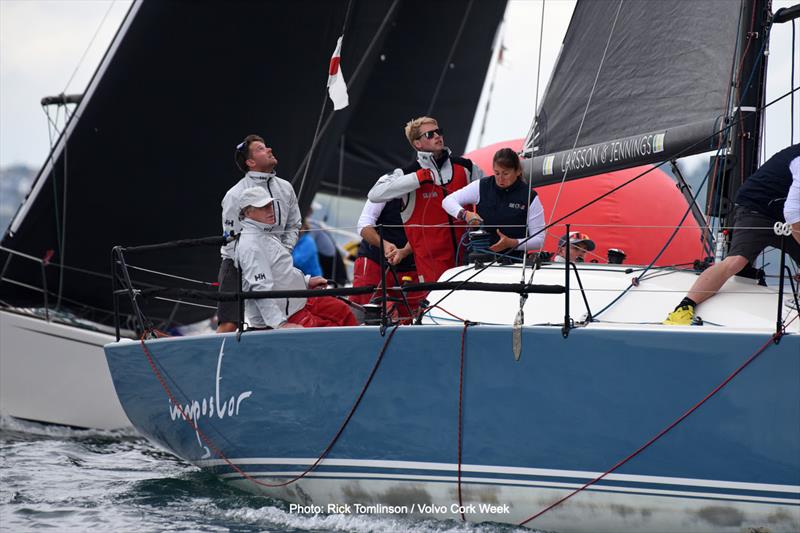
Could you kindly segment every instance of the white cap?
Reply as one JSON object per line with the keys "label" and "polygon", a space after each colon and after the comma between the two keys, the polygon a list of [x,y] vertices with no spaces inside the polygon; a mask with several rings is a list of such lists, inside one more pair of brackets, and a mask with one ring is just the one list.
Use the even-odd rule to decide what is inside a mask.
{"label": "white cap", "polygon": [[256,186],[245,189],[242,193],[239,199],[239,207],[241,211],[248,207],[262,207],[267,205],[274,201],[274,199],[270,197],[264,188]]}

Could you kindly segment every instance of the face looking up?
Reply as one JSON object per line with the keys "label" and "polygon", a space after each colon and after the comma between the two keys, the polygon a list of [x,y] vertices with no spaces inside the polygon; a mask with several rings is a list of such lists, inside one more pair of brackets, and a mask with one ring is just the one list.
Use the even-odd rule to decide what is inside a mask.
{"label": "face looking up", "polygon": [[414,146],[420,151],[425,152],[431,152],[439,155],[444,148],[444,143],[443,132],[436,123],[425,123],[420,127],[419,136],[414,142]]}
{"label": "face looking up", "polygon": [[249,146],[249,157],[246,161],[249,169],[260,172],[270,172],[274,170],[278,162],[270,147],[266,147],[264,143],[259,141],[252,141]]}

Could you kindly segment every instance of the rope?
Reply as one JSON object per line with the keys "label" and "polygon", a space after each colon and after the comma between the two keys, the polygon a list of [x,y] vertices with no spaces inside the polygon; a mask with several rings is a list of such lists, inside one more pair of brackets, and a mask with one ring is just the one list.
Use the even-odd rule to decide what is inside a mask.
{"label": "rope", "polygon": [[695,411],[725,386],[746,367],[752,362],[771,345],[777,343],[781,336],[785,333],[785,329],[774,334],[759,348],[751,355],[741,365],[716,387],[701,400],[631,454],[617,463],[607,471],[557,501],[549,506],[521,522],[517,525],[522,526],[535,519],[564,502],[585,489],[601,480],[618,469],[645,450],[671,430]]}
{"label": "rope", "polygon": [[[792,44],[791,48],[792,52],[791,58],[791,69],[790,90],[793,86],[795,77],[795,56],[796,50],[795,46],[796,32],[796,21],[792,20]],[[790,125],[790,136],[791,144],[794,144],[794,124],[795,110],[794,95],[792,95],[790,106],[791,106],[790,118],[791,116]]]}
{"label": "rope", "polygon": [[[374,47],[379,37],[383,32],[387,24],[394,13],[400,1],[401,0],[395,0],[387,11],[384,18],[372,39],[367,47],[350,80],[351,87],[354,84],[371,51]],[[319,138],[327,129],[333,118],[334,114],[330,113],[324,123],[315,134],[310,150],[298,169],[292,181],[293,186],[301,167],[304,168],[301,184],[297,195],[298,203],[302,203],[302,199],[301,195],[303,187],[311,161],[311,157],[315,146]],[[325,93],[325,103],[327,103],[327,86]]]}
{"label": "rope", "polygon": [[61,92],[65,93],[70,85],[82,64],[92,45],[103,26],[109,14],[113,8],[117,0],[113,0],[106,11],[95,32],[78,62],[63,91]]}
{"label": "rope", "polygon": [[[540,19],[540,27],[539,31],[540,35],[538,46],[537,70],[535,90],[535,109],[538,115],[539,107],[539,87],[541,67],[541,58],[543,34],[545,6],[545,0],[542,0],[542,11]],[[527,184],[528,190],[527,207],[531,209],[532,183],[532,179],[533,165],[530,165],[530,176]],[[526,273],[527,261],[523,259],[522,264],[523,266],[521,274],[520,282],[525,283]],[[525,226],[525,241],[526,243],[530,235],[527,223]],[[520,305],[520,311],[524,306],[525,302],[525,298],[521,296]],[[536,268],[532,268],[531,278],[529,282],[532,283]],[[544,248],[544,240],[539,249],[539,253]],[[527,245],[525,249],[527,252]]]}
{"label": "rope", "polygon": [[165,380],[155,364],[154,359],[145,342],[145,337],[153,331],[145,332],[140,339],[140,342],[151,368],[172,404],[177,407],[182,417],[190,426],[207,446],[230,467],[244,478],[258,485],[266,487],[282,487],[293,483],[303,478],[317,467],[329,453],[348,424],[359,405],[379,366],[391,340],[399,325],[396,325],[387,337],[371,371],[359,395],[339,429],[319,457],[302,473],[284,482],[274,484],[261,481],[246,473],[229,459],[210,439],[205,433],[201,431],[197,423],[188,416],[181,405],[175,398]]}
{"label": "rope", "polygon": [[[298,202],[301,197],[308,171],[311,165],[312,156],[320,136],[320,130],[328,99],[328,88],[327,85],[324,91],[323,103],[317,123],[311,146],[308,153],[308,164],[305,166],[302,179],[297,194]],[[344,36],[348,21],[351,12],[353,0],[349,0],[346,10],[341,32],[341,35]],[[334,263],[334,270],[335,268],[335,261]]]}
{"label": "rope", "polygon": [[[527,240],[536,236],[577,213],[596,203],[633,182],[664,165],[668,161],[664,161],[646,170],[604,193],[592,200],[564,215],[557,220],[548,224],[543,228],[529,237]],[[738,121],[732,121],[731,123],[707,137],[685,148],[674,157],[677,158],[690,151],[700,144],[705,142],[728,130],[738,123]],[[757,109],[762,110],[771,106],[798,91],[800,86],[778,97]],[[460,283],[466,283],[480,274],[490,267],[497,263],[497,258],[476,271]],[[439,299],[434,305],[439,304],[452,294],[455,289],[453,289]],[[450,281],[464,271],[458,271],[446,281]],[[526,242],[524,239],[521,243]]]}
{"label": "rope", "polygon": [[[623,2],[625,0],[620,0],[617,9],[607,41],[605,48],[603,52],[589,96],[576,134],[572,149],[573,151],[577,145],[593,96],[606,56],[610,44]],[[565,168],[562,178],[551,212],[549,219],[552,220],[568,173],[568,168]]]}
{"label": "rope", "polygon": [[[623,296],[629,292],[631,288],[639,286],[639,282],[643,280],[646,273],[652,268],[655,263],[664,253],[675,238],[681,228],[684,221],[692,211],[694,203],[696,203],[698,197],[710,174],[711,168],[709,169],[698,187],[696,192],[692,199],[694,201],[688,207],[677,225],[661,249],[643,271],[639,276],[633,278],[630,285],[626,288],[615,298],[598,312],[594,314],[593,318],[595,318],[617,303]],[[718,156],[722,148],[718,148],[716,156]]]}

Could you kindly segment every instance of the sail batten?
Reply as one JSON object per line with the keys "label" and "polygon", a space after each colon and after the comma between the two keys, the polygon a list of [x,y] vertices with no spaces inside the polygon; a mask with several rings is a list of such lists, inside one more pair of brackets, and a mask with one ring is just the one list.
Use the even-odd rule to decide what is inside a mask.
{"label": "sail batten", "polygon": [[[597,166],[594,173],[628,167],[665,159],[652,158],[653,147],[647,148],[647,140],[663,135],[664,147],[659,151],[677,153],[713,134],[715,125],[726,113],[732,61],[736,53],[740,3],[726,0],[711,0],[702,2],[578,2],[555,69],[525,144],[525,152],[530,156],[568,159],[574,145],[579,157],[596,153],[608,144],[610,151],[617,147],[639,153],[638,157],[625,157],[613,166]],[[567,171],[567,180],[592,174]],[[673,149],[670,140],[677,135],[681,149]],[[687,137],[688,131],[697,132],[695,137]]]}

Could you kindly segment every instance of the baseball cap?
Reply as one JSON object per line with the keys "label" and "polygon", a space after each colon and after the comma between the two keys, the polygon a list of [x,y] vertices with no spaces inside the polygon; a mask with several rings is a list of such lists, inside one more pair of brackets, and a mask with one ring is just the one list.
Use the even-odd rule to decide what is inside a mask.
{"label": "baseball cap", "polygon": [[569,235],[563,235],[559,240],[558,247],[564,247],[568,239],[571,245],[577,245],[582,244],[587,251],[593,251],[596,246],[587,234],[579,232],[570,232]]}
{"label": "baseball cap", "polygon": [[245,189],[242,193],[239,199],[239,207],[241,211],[248,207],[262,207],[271,203],[274,201],[264,188],[255,186]]}

